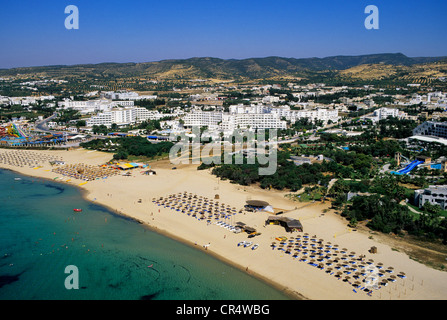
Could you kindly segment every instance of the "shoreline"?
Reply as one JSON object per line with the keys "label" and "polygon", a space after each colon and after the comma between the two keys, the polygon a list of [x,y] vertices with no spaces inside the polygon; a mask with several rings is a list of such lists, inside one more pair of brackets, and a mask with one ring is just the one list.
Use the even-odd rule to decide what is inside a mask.
{"label": "shoreline", "polygon": [[[247,273],[283,293],[294,300],[379,300],[400,299],[409,300],[445,299],[447,295],[447,272],[432,269],[416,261],[411,260],[408,255],[393,249],[390,245],[376,240],[366,232],[350,232],[341,217],[330,211],[322,213],[329,206],[320,203],[303,205],[284,198],[284,192],[264,190],[251,186],[242,186],[218,179],[205,170],[199,171],[193,166],[177,166],[177,170],[171,170],[171,165],[161,162],[152,162],[151,166],[157,173],[152,176],[143,175],[135,168],[130,178],[119,175],[86,183],[75,179],[67,182],[68,177],[54,179],[62,176],[51,171],[50,165],[37,169],[16,167],[0,164],[0,168],[13,171],[24,175],[68,184],[77,187],[83,198],[90,202],[105,207],[113,214],[128,218],[153,231],[211,255],[220,261]],[[360,254],[364,254],[378,262],[383,262],[385,266],[394,266],[396,271],[405,271],[407,275],[406,280],[399,280],[377,291],[371,296],[353,289],[349,284],[295,259],[270,247],[270,242],[279,236],[291,236],[280,226],[263,226],[265,219],[270,214],[261,212],[236,215],[233,222],[239,220],[257,228],[262,234],[252,240],[261,245],[254,251],[236,247],[237,242],[246,239],[242,234],[236,234],[212,224],[208,224],[171,209],[156,206],[151,200],[163,196],[186,191],[190,193],[212,198],[218,194],[221,202],[239,208],[244,205],[246,200],[256,198],[268,201],[276,208],[284,209],[284,215],[299,219],[304,227],[304,231],[347,248]],[[110,158],[110,154],[77,149],[69,151],[41,151],[67,157],[68,163],[77,162],[99,164]],[[372,245],[378,248],[378,254],[371,255],[367,252]],[[211,243],[210,247],[200,248],[207,243]],[[304,233],[293,233],[294,236]]]}
{"label": "shoreline", "polygon": [[[191,241],[177,236],[171,232],[160,229],[156,226],[140,220],[126,213],[121,212],[107,204],[101,203],[98,205],[100,205],[108,210],[113,215],[128,219],[141,225],[151,231],[159,234],[181,243],[201,252],[205,253],[220,261],[241,271],[265,283],[286,295],[292,300],[310,300],[298,292],[292,290],[292,289],[272,281],[266,277],[256,272],[251,271],[246,271],[243,266],[211,250],[203,250]],[[31,177],[57,183],[69,185],[76,188],[80,193],[83,199],[93,204],[97,203],[96,201],[89,198],[92,192],[83,188],[62,180],[55,180],[48,177],[44,177],[37,175],[32,175],[24,173],[22,171],[12,168],[5,168],[0,163],[0,170],[7,170],[27,177]]]}
{"label": "shoreline", "polygon": [[[266,277],[256,272],[251,271],[247,272],[242,265],[238,264],[223,256],[211,250],[203,250],[191,241],[177,236],[171,232],[159,228],[144,221],[138,219],[125,213],[113,208],[106,204],[101,203],[100,205],[110,211],[114,215],[127,218],[141,225],[151,231],[159,234],[181,243],[195,249],[210,255],[220,261],[252,276],[265,283],[288,296],[293,300],[309,300],[309,299],[287,287],[285,287],[280,284],[273,282]],[[88,198],[91,192],[79,186],[76,186],[84,199],[91,203],[97,202]]]}

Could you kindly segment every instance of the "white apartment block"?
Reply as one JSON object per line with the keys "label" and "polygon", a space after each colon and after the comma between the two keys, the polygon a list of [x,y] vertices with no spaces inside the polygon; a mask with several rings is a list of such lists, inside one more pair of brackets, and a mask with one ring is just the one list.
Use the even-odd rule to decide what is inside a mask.
{"label": "white apartment block", "polygon": [[250,114],[269,113],[271,110],[271,108],[267,106],[263,105],[253,104],[249,106],[241,104],[237,104],[239,105],[231,105],[229,108],[229,113],[232,114]]}
{"label": "white apartment block", "polygon": [[132,107],[134,114],[135,112],[135,121],[137,122],[141,122],[147,120],[158,120],[167,117],[173,116],[173,114],[169,114],[161,113],[156,110],[149,110],[145,108],[141,107],[134,107],[133,109]]}
{"label": "white apartment block", "polygon": [[447,139],[447,122],[442,122],[426,121],[414,129],[413,130],[413,135],[432,136],[439,137],[445,139]]}
{"label": "white apartment block", "polygon": [[279,116],[269,113],[227,113],[207,111],[199,111],[190,113],[183,117],[184,126],[188,127],[199,126],[206,126],[212,129],[218,129],[226,131],[239,128],[244,129],[251,128],[256,129],[279,128],[286,128],[286,122],[280,120]]}
{"label": "white apartment block", "polygon": [[250,128],[257,129],[265,129],[269,128],[284,129],[287,127],[286,119],[293,123],[302,118],[308,118],[313,122],[317,120],[321,120],[325,122],[331,121],[335,122],[339,121],[338,110],[334,109],[321,109],[319,108],[311,110],[290,110],[290,106],[278,107],[274,107],[266,106],[261,104],[248,106],[240,104],[229,106],[229,113],[205,111],[194,111],[189,113],[183,117],[184,125],[188,127],[195,126],[206,126],[214,129],[218,129],[226,131],[239,128],[244,129]]}
{"label": "white apartment block", "polygon": [[104,125],[110,127],[114,123],[120,126],[129,125],[133,124],[147,120],[158,120],[167,116],[171,116],[171,114],[164,114],[157,111],[152,111],[145,108],[137,107],[126,107],[124,108],[114,108],[110,110],[99,113],[91,117],[86,121],[86,125],[90,127],[94,125]]}
{"label": "white apartment block", "polygon": [[184,122],[184,126],[190,127],[195,126],[201,126],[214,127],[218,126],[221,121],[222,121],[223,113],[219,112],[207,111],[194,111],[185,115],[182,119]]}
{"label": "white apartment block", "polygon": [[332,109],[320,108],[304,110],[290,110],[290,106],[283,106],[285,107],[272,108],[270,113],[278,115],[280,118],[284,118],[292,123],[292,124],[301,119],[307,118],[312,122],[318,121],[322,121],[326,123],[329,121],[336,123],[340,120],[337,109]]}
{"label": "white apartment block", "polygon": [[66,100],[60,103],[66,110],[70,108],[78,111],[82,114],[92,113],[100,111],[110,111],[112,108],[121,106],[124,107],[134,107],[134,101],[113,101],[101,99],[97,100],[79,101],[74,101]]}
{"label": "white apartment block", "polygon": [[228,115],[224,114],[220,125],[220,129],[227,131],[237,129],[249,129],[247,128],[256,129],[286,129],[287,124],[286,121],[281,120],[281,118],[274,114],[270,113],[245,113],[241,114],[230,114]]}
{"label": "white apartment block", "polygon": [[298,119],[307,118],[314,122],[318,120],[323,121],[327,123],[330,119],[333,122],[338,122],[340,118],[338,115],[338,110],[336,109],[317,108],[308,110],[291,110],[289,106],[273,107],[262,105],[252,105],[248,106],[242,105],[234,105],[229,107],[230,114],[272,114],[280,118],[284,118],[294,124]]}
{"label": "white apartment block", "polygon": [[132,109],[124,108],[115,109],[99,113],[95,116],[92,117],[86,121],[87,126],[102,125],[109,127],[114,123],[118,125],[128,125],[135,122],[135,114]]}
{"label": "white apartment block", "polygon": [[313,122],[318,121],[322,121],[326,123],[329,121],[336,122],[338,122],[340,118],[338,115],[338,110],[336,109],[328,109],[316,108],[318,109],[308,110],[298,110],[296,111],[292,110],[291,113],[290,119],[292,123],[296,122],[297,120],[305,118],[309,119]]}
{"label": "white apartment block", "polygon": [[381,120],[385,119],[389,117],[398,117],[399,115],[399,111],[398,109],[388,108],[382,108],[375,110],[373,114],[377,119],[377,120]]}
{"label": "white apartment block", "polygon": [[105,92],[101,93],[101,97],[103,97],[107,99],[117,99],[121,100],[122,99],[124,100],[129,99],[133,99],[138,98],[139,94],[135,92],[119,91],[120,92],[108,91],[110,92]]}
{"label": "white apartment block", "polygon": [[265,103],[272,103],[279,102],[280,98],[276,96],[266,96],[262,98],[262,102]]}
{"label": "white apartment block", "polygon": [[119,91],[115,92],[113,91],[110,91],[106,92],[102,92],[100,96],[107,99],[120,100],[130,100],[155,99],[158,97],[155,95],[139,95],[139,94],[135,92],[123,91]]}
{"label": "white apartment block", "polygon": [[408,116],[405,112],[401,112],[399,109],[389,108],[381,108],[374,111],[372,116],[366,117],[363,118],[368,119],[374,122],[375,122],[386,119],[389,117],[403,118],[407,118]]}

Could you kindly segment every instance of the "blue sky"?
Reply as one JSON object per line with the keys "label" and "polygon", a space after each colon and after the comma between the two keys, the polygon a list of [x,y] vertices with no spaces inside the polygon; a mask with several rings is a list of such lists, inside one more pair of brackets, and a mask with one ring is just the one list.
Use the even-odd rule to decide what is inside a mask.
{"label": "blue sky", "polygon": [[[312,0],[273,0],[267,1],[238,0],[142,1],[92,0],[88,1],[68,0],[28,0],[12,1],[0,0],[0,68],[27,66],[113,62],[142,62],[169,59],[211,56],[211,57],[240,59],[252,57],[278,56],[300,58],[401,52],[411,57],[420,56],[447,56],[447,17],[447,0],[408,0],[404,1],[386,0]],[[380,30],[368,30],[364,27],[365,7],[372,4],[379,8]],[[79,10],[79,30],[68,30],[63,26],[67,15],[64,11],[67,5],[76,5]]]}

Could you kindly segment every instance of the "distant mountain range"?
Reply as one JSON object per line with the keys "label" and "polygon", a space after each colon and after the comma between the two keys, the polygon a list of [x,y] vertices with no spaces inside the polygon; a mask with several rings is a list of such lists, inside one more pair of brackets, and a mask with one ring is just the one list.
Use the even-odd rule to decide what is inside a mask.
{"label": "distant mountain range", "polygon": [[[279,77],[307,77],[317,74],[329,74],[341,77],[351,77],[360,76],[365,68],[357,69],[361,66],[367,66],[377,71],[381,78],[393,75],[411,74],[414,66],[423,66],[424,70],[433,68],[437,69],[436,75],[441,76],[447,72],[447,57],[408,57],[400,52],[391,54],[376,54],[353,56],[335,56],[323,58],[304,58],[300,59],[279,57],[250,58],[246,59],[223,59],[208,57],[203,57],[184,59],[175,59],[141,63],[109,63],[70,65],[62,65],[5,69],[0,70],[0,76],[36,74],[52,77],[65,78],[79,77],[83,78],[126,77],[135,77],[159,79],[229,79],[238,80],[265,79]],[[374,74],[370,74],[369,78],[374,78]]]}

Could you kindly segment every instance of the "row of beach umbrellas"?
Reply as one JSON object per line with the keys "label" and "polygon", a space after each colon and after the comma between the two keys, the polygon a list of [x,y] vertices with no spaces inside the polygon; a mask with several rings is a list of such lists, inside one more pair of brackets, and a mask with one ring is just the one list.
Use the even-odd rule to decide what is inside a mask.
{"label": "row of beach umbrellas", "polygon": [[[394,282],[399,278],[407,278],[404,272],[395,273],[394,268],[392,267],[385,268],[382,262],[375,263],[373,259],[366,259],[366,255],[356,255],[356,252],[350,251],[346,248],[340,248],[339,245],[324,241],[323,239],[304,233],[305,234],[293,237],[272,242],[271,247],[289,254],[294,258],[325,271],[328,274],[332,275],[349,283],[356,288],[359,288],[371,295],[373,289],[379,289],[382,285],[385,286],[390,282]],[[354,282],[350,281],[354,278]]]}
{"label": "row of beach umbrellas", "polygon": [[217,220],[221,218],[227,218],[237,213],[241,213],[242,211],[216,200],[186,192],[183,193],[171,194],[165,197],[153,198],[152,200],[155,204],[173,209],[193,216],[209,220],[213,219]]}
{"label": "row of beach umbrellas", "polygon": [[96,166],[80,163],[76,164],[68,164],[57,167],[51,170],[56,173],[57,173],[77,179],[90,181],[111,176],[118,174],[117,170],[104,166]]}
{"label": "row of beach umbrellas", "polygon": [[48,162],[55,161],[60,161],[63,159],[58,156],[48,154],[35,152],[27,150],[0,150],[0,163],[6,164],[19,167],[39,166]]}

